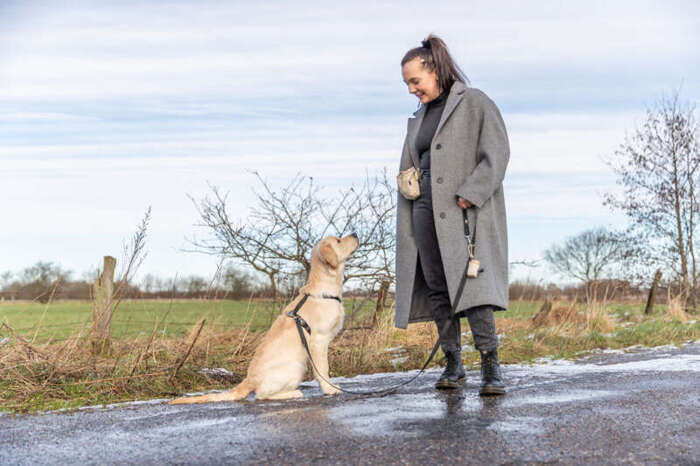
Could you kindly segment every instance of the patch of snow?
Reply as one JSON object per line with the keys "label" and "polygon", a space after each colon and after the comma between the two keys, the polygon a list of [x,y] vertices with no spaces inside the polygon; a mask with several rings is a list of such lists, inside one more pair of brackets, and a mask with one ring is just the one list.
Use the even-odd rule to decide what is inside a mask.
{"label": "patch of snow", "polygon": [[534,371],[549,375],[562,375],[569,376],[586,373],[611,373],[647,371],[656,372],[682,372],[687,371],[700,372],[700,355],[694,355],[679,354],[661,358],[636,361],[621,362],[609,364],[583,363],[565,360],[554,360],[548,363],[530,366],[518,364],[504,365],[506,376],[525,376],[532,375]]}
{"label": "patch of snow", "polygon": [[388,352],[401,352],[406,351],[405,347],[403,346],[399,346],[395,347],[387,348],[383,351]]}
{"label": "patch of snow", "polygon": [[395,367],[407,361],[408,359],[408,357],[397,357],[390,360],[390,363]]}
{"label": "patch of snow", "polygon": [[[331,381],[336,384],[344,382],[357,382],[378,380],[398,379],[403,380],[403,379],[414,375],[420,371],[416,369],[414,370],[386,373],[365,374],[352,377],[332,377]],[[437,372],[441,372],[443,368],[439,368],[435,369],[427,369],[424,373]]]}
{"label": "patch of snow", "polygon": [[[77,407],[75,408],[63,408],[40,412],[42,414],[49,414],[62,413],[76,411],[85,411],[106,410],[115,408],[145,405],[155,405],[164,403],[171,400],[171,398],[162,398],[158,399],[144,400],[129,401],[116,403]],[[195,393],[196,394],[202,394],[205,392]]]}
{"label": "patch of snow", "polygon": [[649,348],[650,351],[659,351],[674,350],[678,349],[678,346],[673,344],[666,344],[668,345],[663,345]]}
{"label": "patch of snow", "polygon": [[211,376],[228,377],[234,377],[234,374],[230,371],[224,368],[204,368],[197,372],[207,375]]}
{"label": "patch of snow", "polygon": [[583,360],[589,359],[599,354],[623,354],[628,353],[627,348],[621,349],[612,349],[608,348],[604,349],[599,348],[595,348],[587,351],[588,354],[578,359]]}

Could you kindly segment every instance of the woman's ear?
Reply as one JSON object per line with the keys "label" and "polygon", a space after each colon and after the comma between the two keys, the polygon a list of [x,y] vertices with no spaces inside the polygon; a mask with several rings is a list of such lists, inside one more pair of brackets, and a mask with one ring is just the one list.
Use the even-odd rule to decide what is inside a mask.
{"label": "woman's ear", "polygon": [[330,244],[326,243],[320,248],[320,253],[322,260],[328,264],[333,268],[337,268],[339,263],[337,254],[333,248]]}

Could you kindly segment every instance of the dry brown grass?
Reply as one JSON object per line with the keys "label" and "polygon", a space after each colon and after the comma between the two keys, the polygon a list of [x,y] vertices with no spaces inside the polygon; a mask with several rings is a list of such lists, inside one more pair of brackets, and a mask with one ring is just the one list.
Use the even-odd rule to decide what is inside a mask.
{"label": "dry brown grass", "polygon": [[127,399],[167,396],[216,384],[216,380],[198,372],[199,367],[223,366],[231,368],[234,375],[229,382],[241,380],[261,334],[252,334],[247,327],[222,333],[207,328],[202,321],[193,327],[189,335],[180,338],[156,337],[159,325],[155,324],[151,337],[115,340],[108,355],[92,355],[90,337],[85,330],[61,342],[34,344],[20,336],[8,324],[3,324],[3,330],[10,335],[0,350],[0,403],[6,408],[19,411],[31,410],[35,407],[63,406],[69,400],[71,405],[89,404]]}
{"label": "dry brown grass", "polygon": [[579,310],[576,301],[566,304],[558,302],[551,304],[551,307],[545,306],[531,318],[530,322],[533,329],[545,327],[558,330],[562,333],[569,333],[573,331],[582,331],[590,332],[595,331],[605,333],[612,332],[615,328],[615,322],[610,316],[607,308],[608,304],[605,302],[594,301],[587,303],[583,306],[583,310]]}
{"label": "dry brown grass", "polygon": [[[410,325],[408,331],[402,331],[395,329],[393,324],[394,308],[388,306],[377,321],[376,326],[371,326],[369,320],[356,327],[346,329],[332,342],[329,354],[329,364],[331,368],[331,375],[337,375],[348,376],[363,373],[371,373],[396,370],[396,368],[391,362],[398,352],[403,356],[407,357],[406,364],[410,366],[414,360],[419,359],[427,347],[431,347],[435,340],[426,344],[420,330],[432,335],[431,331],[436,334],[433,324],[427,325],[420,324]],[[386,350],[392,347],[397,348],[396,352]]]}
{"label": "dry brown grass", "polygon": [[[16,412],[67,406],[76,406],[145,398],[170,397],[184,392],[231,386],[244,378],[250,360],[264,333],[250,331],[252,319],[242,328],[223,332],[207,327],[204,315],[186,335],[178,337],[164,336],[159,330],[165,319],[156,320],[149,335],[145,337],[115,339],[109,353],[93,355],[88,323],[73,336],[61,342],[34,343],[22,337],[7,324],[2,325],[3,333],[10,336],[0,347],[0,405]],[[393,308],[387,308],[374,327],[367,320],[358,327],[344,330],[334,342],[329,353],[333,376],[396,370],[390,361],[395,356],[385,349],[392,345],[401,344],[406,340],[405,335],[393,328]],[[416,338],[409,347],[417,354],[409,354],[409,365],[415,359],[420,359],[434,334],[434,326],[424,325],[429,338]],[[202,368],[224,367],[234,375],[222,378],[200,373]],[[419,335],[414,328],[411,335]]]}
{"label": "dry brown grass", "polygon": [[576,308],[576,302],[564,303],[559,301],[551,303],[551,307],[546,304],[532,317],[531,322],[533,328],[558,325],[566,323],[577,325],[583,321],[583,317]]}
{"label": "dry brown grass", "polygon": [[672,297],[669,295],[667,308],[666,317],[669,320],[681,322],[687,322],[689,318],[688,314],[684,311],[683,300],[681,296]]}
{"label": "dry brown grass", "polygon": [[[252,355],[264,333],[250,331],[252,319],[242,328],[225,330],[209,327],[202,319],[210,321],[211,315],[202,315],[184,336],[166,336],[160,331],[164,318],[153,322],[152,331],[137,338],[115,338],[110,355],[92,355],[89,334],[89,323],[65,341],[37,343],[20,335],[6,323],[0,326],[0,336],[7,337],[0,344],[0,404],[4,409],[18,412],[106,403],[130,400],[169,397],[187,392],[230,387],[243,379]],[[543,356],[569,357],[596,348],[621,347],[639,343],[657,345],[700,338],[700,325],[688,323],[680,302],[673,302],[664,318],[644,317],[641,307],[625,320],[633,326],[620,326],[620,333],[610,333],[617,329],[605,302],[582,304],[556,302],[547,313],[527,314],[496,318],[497,332],[502,338],[499,354],[503,363],[530,361]],[[393,328],[394,308],[386,309],[375,325],[371,318],[350,324],[331,344],[329,355],[332,376],[343,376],[420,368],[437,339],[437,330],[433,322],[411,324],[406,331]],[[477,351],[464,351],[464,363],[477,369],[480,358]],[[233,375],[221,376],[202,374],[202,368],[226,368]],[[469,337],[463,339],[463,344],[474,344]],[[441,364],[441,352],[433,365]]]}
{"label": "dry brown grass", "polygon": [[615,321],[611,318],[607,309],[607,303],[594,301],[586,305],[584,312],[584,329],[589,332],[596,331],[596,332],[607,333],[614,331],[616,326]]}

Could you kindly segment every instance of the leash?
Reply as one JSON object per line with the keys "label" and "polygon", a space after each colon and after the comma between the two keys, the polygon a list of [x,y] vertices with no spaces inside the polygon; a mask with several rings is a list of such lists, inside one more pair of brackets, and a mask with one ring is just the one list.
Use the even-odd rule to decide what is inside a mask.
{"label": "leash", "polygon": [[[431,353],[419,372],[409,379],[401,383],[383,390],[369,391],[353,391],[344,389],[334,384],[324,377],[317,368],[313,360],[304,331],[311,335],[311,329],[307,322],[297,313],[311,295],[305,293],[293,310],[287,312],[286,315],[294,320],[303,346],[308,356],[313,369],[320,379],[324,381],[333,388],[345,393],[359,395],[387,395],[393,393],[403,386],[407,385],[415,380],[422,374],[433,359],[439,348],[442,335],[444,335],[446,330],[451,326],[451,319],[447,321],[443,327],[442,331],[438,330],[438,338],[432,349]],[[470,263],[473,257],[473,238],[470,234],[466,210],[467,209],[463,209],[464,229],[464,235],[467,240],[469,253],[466,266],[460,282],[452,308],[452,315],[454,316],[466,283],[467,274]],[[341,299],[336,296],[322,296],[319,298],[334,299],[342,303]]]}

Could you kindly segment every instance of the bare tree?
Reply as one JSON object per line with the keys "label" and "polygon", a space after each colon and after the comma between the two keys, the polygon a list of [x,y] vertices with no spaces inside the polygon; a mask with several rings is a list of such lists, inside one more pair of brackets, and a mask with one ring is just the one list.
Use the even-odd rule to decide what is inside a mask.
{"label": "bare tree", "polygon": [[[68,270],[64,270],[61,266],[52,262],[38,261],[34,265],[25,268],[18,275],[21,279],[13,284],[7,283],[7,287],[12,288],[15,294],[22,299],[32,299],[44,303],[48,302],[50,298],[55,291],[54,289],[58,284],[70,280],[72,272]],[[6,275],[8,280],[13,276],[9,271]]]}
{"label": "bare tree", "polygon": [[343,192],[343,198],[353,201],[339,207],[344,211],[340,216],[346,223],[343,227],[343,231],[354,231],[361,240],[357,252],[348,260],[345,279],[358,281],[366,288],[374,289],[379,284],[387,288],[394,281],[396,236],[395,214],[396,208],[396,193],[395,182],[388,177],[386,170],[382,170],[378,175],[370,176],[367,172],[362,185],[357,188],[352,187]]}
{"label": "bare tree", "polygon": [[700,160],[700,152],[698,142],[698,124],[695,114],[695,106],[681,102],[678,90],[670,96],[664,96],[652,107],[647,109],[645,122],[605,161],[619,177],[617,183],[625,189],[621,194],[607,193],[603,202],[614,210],[621,211],[626,214],[639,234],[645,234],[649,238],[648,247],[659,265],[672,272],[673,277],[681,286],[685,296],[689,298],[694,309],[698,274],[694,244],[698,210],[697,190]]}
{"label": "bare tree", "polygon": [[0,274],[0,290],[2,290],[6,287],[12,282],[12,278],[14,275],[14,273],[10,271],[6,271]]}
{"label": "bare tree", "polygon": [[640,251],[635,245],[634,241],[625,232],[612,232],[603,227],[599,227],[587,230],[577,235],[567,238],[562,246],[553,245],[543,252],[543,259],[557,272],[564,276],[580,281],[586,285],[586,297],[588,301],[592,298],[596,283],[607,273],[611,273],[616,266],[623,266],[632,258],[637,257]]}
{"label": "bare tree", "polygon": [[191,275],[186,277],[184,281],[186,286],[186,290],[188,294],[199,296],[203,295],[207,290],[209,284],[207,280],[203,277],[195,275]]}
{"label": "bare tree", "polygon": [[255,191],[256,201],[247,220],[234,222],[228,214],[227,195],[222,195],[217,187],[211,186],[213,196],[197,200],[190,198],[198,211],[200,222],[197,226],[204,227],[209,236],[189,239],[195,251],[226,257],[250,267],[268,278],[271,289],[276,293],[281,282],[294,287],[307,276],[310,269],[311,250],[318,241],[328,235],[343,236],[355,232],[360,239],[360,247],[346,265],[346,280],[356,280],[370,286],[393,280],[395,190],[384,173],[374,177],[367,174],[361,186],[342,189],[334,196],[323,196],[320,188],[315,185],[313,178],[298,174],[285,186],[276,191],[258,172],[252,172],[261,186]]}
{"label": "bare tree", "polygon": [[141,291],[147,293],[151,293],[157,289],[156,284],[158,279],[154,274],[148,273],[143,276],[140,283],[140,287]]}
{"label": "bare tree", "polygon": [[296,176],[277,193],[269,185],[257,172],[253,172],[263,187],[262,192],[255,192],[257,202],[251,211],[250,217],[244,222],[232,220],[228,213],[228,195],[220,192],[216,186],[210,186],[213,197],[206,197],[198,201],[190,196],[198,212],[201,223],[197,225],[206,229],[209,236],[204,238],[193,237],[190,241],[196,251],[219,256],[227,257],[251,267],[268,278],[272,291],[276,296],[278,289],[279,274],[296,272],[290,266],[300,266],[307,270],[311,266],[307,258],[314,239],[312,232],[318,216],[319,204],[316,198],[317,190],[311,177]]}
{"label": "bare tree", "polygon": [[230,264],[222,273],[222,284],[226,293],[233,298],[247,298],[254,293],[256,285],[250,275],[241,271]]}

